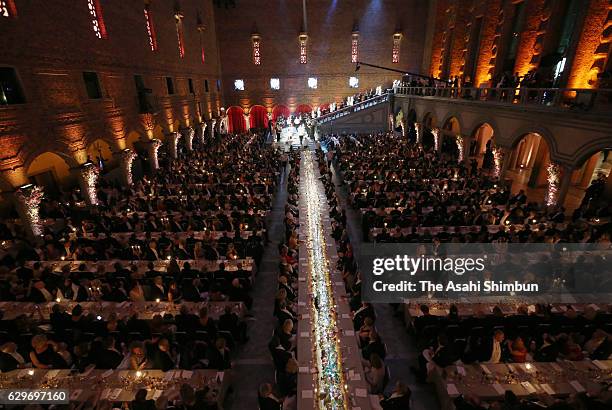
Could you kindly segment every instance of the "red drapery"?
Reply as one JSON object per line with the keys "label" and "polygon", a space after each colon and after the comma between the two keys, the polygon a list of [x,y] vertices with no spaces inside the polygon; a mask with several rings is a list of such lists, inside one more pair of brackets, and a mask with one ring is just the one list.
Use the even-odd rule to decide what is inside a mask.
{"label": "red drapery", "polygon": [[303,113],[310,113],[312,112],[312,108],[310,105],[306,104],[300,104],[302,105],[298,105],[296,109],[296,113],[300,114]]}
{"label": "red drapery", "polygon": [[250,128],[267,128],[268,124],[267,111],[265,107],[258,105],[254,105],[256,106],[251,107],[249,115],[250,115]]}
{"label": "red drapery", "polygon": [[244,117],[244,113],[243,109],[239,107],[233,106],[228,109],[227,111],[229,127],[229,133],[240,133],[246,131],[246,122]]}
{"label": "red drapery", "polygon": [[281,115],[286,119],[288,118],[290,114],[290,109],[286,106],[282,105],[278,105],[274,107],[272,115],[273,115],[273,121],[277,122],[276,121],[277,117]]}

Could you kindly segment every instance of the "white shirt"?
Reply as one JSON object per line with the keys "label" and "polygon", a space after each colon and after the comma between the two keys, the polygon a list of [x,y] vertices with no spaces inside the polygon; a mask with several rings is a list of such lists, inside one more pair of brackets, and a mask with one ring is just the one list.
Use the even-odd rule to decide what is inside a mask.
{"label": "white shirt", "polygon": [[501,359],[501,343],[494,339],[493,344],[493,348],[491,357],[489,361],[491,363],[499,363]]}

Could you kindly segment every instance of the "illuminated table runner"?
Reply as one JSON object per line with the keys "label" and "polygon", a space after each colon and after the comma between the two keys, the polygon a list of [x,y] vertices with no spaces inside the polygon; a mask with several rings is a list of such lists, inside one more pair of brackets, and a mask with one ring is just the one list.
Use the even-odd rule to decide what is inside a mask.
{"label": "illuminated table runner", "polygon": [[298,325],[298,360],[300,364],[298,382],[298,409],[311,409],[340,410],[358,408],[365,410],[371,408],[361,362],[361,358],[341,276],[334,268],[337,261],[337,256],[329,219],[329,211],[317,164],[311,151],[304,151],[302,159],[300,182],[300,255],[298,312],[301,316]]}

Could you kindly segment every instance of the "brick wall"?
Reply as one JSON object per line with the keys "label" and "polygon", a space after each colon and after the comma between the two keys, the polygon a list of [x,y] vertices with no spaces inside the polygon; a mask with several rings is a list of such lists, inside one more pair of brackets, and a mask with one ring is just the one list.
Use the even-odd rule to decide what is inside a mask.
{"label": "brick wall", "polygon": [[[359,27],[359,59],[369,63],[417,72],[421,66],[427,19],[428,6],[427,2],[416,0],[389,0],[385,1],[357,0],[330,1],[326,0],[307,0],[308,35],[308,64],[299,64],[299,51],[298,36],[302,23],[302,1],[296,0],[279,2],[275,1],[237,1],[237,8],[217,8],[215,12],[223,78],[223,88],[226,106],[239,105],[245,107],[260,104],[270,108],[277,104],[287,105],[291,108],[303,103],[317,105],[340,99],[356,92],[348,86],[349,77],[355,75],[359,78],[359,89],[370,88],[390,82],[399,76],[394,74],[362,66],[358,74],[354,72],[355,64],[351,62],[351,34],[355,21]],[[255,25],[261,37],[261,48],[262,63],[258,66],[253,65],[251,35]],[[403,34],[400,63],[392,64],[392,36],[397,26]],[[270,90],[270,77],[280,78],[282,88],[278,91]],[[319,78],[317,91],[307,88],[307,78],[311,76]],[[234,91],[234,79],[244,79],[245,92]]]}
{"label": "brick wall", "polygon": [[[173,1],[152,0],[150,8],[157,37],[158,51],[150,50],[145,22],[143,1],[100,1],[108,39],[98,39],[93,32],[86,0],[56,0],[52,2],[33,0],[16,2],[18,18],[3,18],[0,22],[0,66],[10,66],[16,69],[24,91],[26,104],[0,107],[0,170],[14,170],[27,165],[40,153],[48,150],[70,154],[77,163],[82,161],[82,151],[93,141],[103,137],[115,150],[125,146],[125,136],[134,130],[146,138],[138,113],[137,96],[134,74],[142,75],[146,87],[152,89],[153,98],[163,109],[155,118],[160,130],[168,130],[170,122],[185,125],[187,120],[195,121],[197,102],[201,103],[206,119],[221,105],[221,93],[216,91],[215,84],[219,76],[218,54],[212,2],[197,0],[180,0],[180,6],[183,17],[185,57],[179,58]],[[94,71],[98,73],[103,98],[98,100],[88,99],[82,75],[82,71]],[[206,63],[201,62],[200,34],[197,29],[198,11],[205,28],[202,37],[206,53]],[[167,97],[165,76],[174,77],[176,95]],[[188,78],[194,79],[195,96],[188,93]],[[11,180],[12,184],[23,183],[22,175]],[[209,82],[209,93],[204,92],[204,80]],[[5,172],[5,176],[19,172]]]}

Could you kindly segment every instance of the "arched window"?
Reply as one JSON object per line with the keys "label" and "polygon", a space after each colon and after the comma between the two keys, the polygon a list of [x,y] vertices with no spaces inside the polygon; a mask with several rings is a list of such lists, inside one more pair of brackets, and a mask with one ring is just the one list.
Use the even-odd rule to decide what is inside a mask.
{"label": "arched window", "polygon": [[144,13],[147,33],[150,47],[152,51],[158,51],[158,46],[157,42],[155,29],[150,3],[146,1],[144,8]]}
{"label": "arched window", "polygon": [[107,39],[107,34],[103,18],[102,8],[100,4],[99,0],[88,0],[88,6],[92,24],[92,28],[97,38],[103,39]]}

